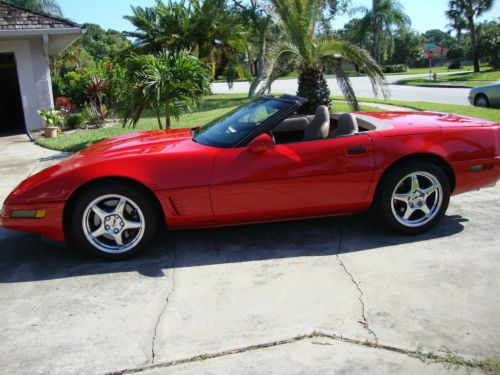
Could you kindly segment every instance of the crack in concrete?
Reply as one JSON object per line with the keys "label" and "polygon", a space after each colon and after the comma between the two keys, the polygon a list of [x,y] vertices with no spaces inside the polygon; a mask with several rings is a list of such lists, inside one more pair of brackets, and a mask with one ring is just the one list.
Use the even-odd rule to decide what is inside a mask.
{"label": "crack in concrete", "polygon": [[[415,350],[410,350],[394,346],[382,344],[373,341],[354,339],[333,333],[332,334],[319,331],[314,331],[307,334],[295,336],[291,338],[263,343],[211,353],[206,353],[182,359],[169,361],[142,367],[130,368],[108,373],[105,375],[122,375],[142,372],[157,369],[170,367],[183,364],[192,363],[225,356],[238,354],[273,347],[285,345],[310,339],[317,338],[327,338],[332,340],[360,346],[402,354],[420,360],[426,359],[435,361],[435,363],[440,363],[445,364],[450,362],[450,358],[430,352],[424,352],[419,349]],[[462,367],[471,368],[479,368],[483,365],[481,361],[463,359],[460,363]]]}
{"label": "crack in concrete", "polygon": [[358,291],[359,293],[359,299],[361,306],[361,316],[362,320],[357,320],[374,338],[376,343],[378,343],[378,337],[375,333],[370,327],[366,315],[366,311],[365,304],[363,299],[364,293],[350,271],[349,271],[339,255],[342,250],[343,241],[344,237],[344,233],[342,221],[339,224],[339,240],[336,255],[337,260],[340,265],[344,271],[350,278],[352,282]]}
{"label": "crack in concrete", "polygon": [[175,289],[175,270],[177,257],[177,253],[174,245],[173,248],[173,258],[171,266],[172,273],[171,274],[171,278],[172,286],[165,299],[164,305],[158,316],[154,329],[153,336],[151,342],[151,364],[154,365],[155,363],[155,358],[156,354],[155,350],[155,346],[157,334],[157,330],[163,315],[169,303],[170,298]]}

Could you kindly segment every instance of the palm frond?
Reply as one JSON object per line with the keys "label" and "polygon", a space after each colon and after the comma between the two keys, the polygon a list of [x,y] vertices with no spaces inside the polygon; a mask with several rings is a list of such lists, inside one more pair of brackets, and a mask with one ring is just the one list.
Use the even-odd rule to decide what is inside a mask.
{"label": "palm frond", "polygon": [[296,46],[291,43],[287,42],[275,42],[268,50],[266,56],[266,60],[267,64],[264,71],[265,79],[259,94],[269,89],[273,81],[273,76],[276,69],[281,60],[294,57],[300,60],[302,58],[300,52]]}
{"label": "palm frond", "polygon": [[389,96],[389,93],[386,80],[382,70],[375,60],[371,57],[369,53],[363,49],[346,42],[336,41],[329,40],[331,41],[322,41],[318,53],[319,57],[323,59],[342,59],[352,63],[364,70],[371,83],[374,94],[378,96],[380,92],[386,100]]}
{"label": "palm frond", "polygon": [[343,94],[353,111],[359,111],[360,109],[359,103],[356,96],[349,77],[346,73],[342,68],[342,63],[340,59],[335,61],[334,65],[337,81],[338,84]]}

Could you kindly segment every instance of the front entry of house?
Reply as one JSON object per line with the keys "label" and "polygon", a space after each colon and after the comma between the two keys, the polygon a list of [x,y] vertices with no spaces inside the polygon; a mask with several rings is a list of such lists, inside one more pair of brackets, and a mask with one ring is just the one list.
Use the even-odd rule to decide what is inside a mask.
{"label": "front entry of house", "polygon": [[0,135],[19,132],[20,133],[25,131],[25,123],[20,90],[15,59],[14,54],[6,54],[2,53],[0,56]]}

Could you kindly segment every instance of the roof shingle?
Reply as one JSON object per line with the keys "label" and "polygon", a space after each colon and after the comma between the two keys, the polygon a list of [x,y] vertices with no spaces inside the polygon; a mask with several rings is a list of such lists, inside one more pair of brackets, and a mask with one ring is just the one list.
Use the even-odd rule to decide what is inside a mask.
{"label": "roof shingle", "polygon": [[81,28],[81,25],[68,20],[52,16],[44,13],[31,11],[3,1],[0,1],[0,30],[25,30],[75,28]]}

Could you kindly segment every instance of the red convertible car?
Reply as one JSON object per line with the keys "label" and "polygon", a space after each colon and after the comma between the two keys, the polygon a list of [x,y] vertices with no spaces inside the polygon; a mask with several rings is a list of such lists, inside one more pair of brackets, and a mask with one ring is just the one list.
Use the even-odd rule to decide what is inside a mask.
{"label": "red convertible car", "polygon": [[25,180],[8,197],[1,212],[0,225],[11,229],[38,233],[51,239],[69,241],[100,255],[113,259],[125,258],[140,252],[159,230],[209,227],[348,214],[372,208],[395,230],[410,234],[422,232],[437,224],[447,209],[450,196],[494,185],[500,178],[500,124],[451,114],[424,112],[386,112],[330,113],[327,107],[319,106],[314,116],[300,116],[298,111],[305,102],[303,98],[285,95],[281,97],[262,97],[200,128],[144,132],[124,135],[100,142]]}

